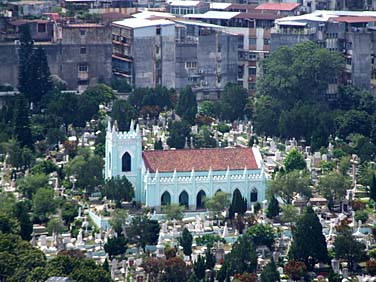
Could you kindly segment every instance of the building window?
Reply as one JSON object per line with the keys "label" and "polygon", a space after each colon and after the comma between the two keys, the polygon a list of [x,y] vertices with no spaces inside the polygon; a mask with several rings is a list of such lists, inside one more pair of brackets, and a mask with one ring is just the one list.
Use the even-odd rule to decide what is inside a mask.
{"label": "building window", "polygon": [[256,67],[249,67],[249,75],[256,75]]}
{"label": "building window", "polygon": [[256,45],[256,38],[250,37],[249,40],[249,45]]}
{"label": "building window", "polygon": [[248,82],[248,89],[250,90],[254,90],[256,85],[254,82],[250,82],[249,84]]}
{"label": "building window", "polygon": [[80,47],[80,54],[86,54],[86,50],[87,52],[86,48],[87,47]]}
{"label": "building window", "polygon": [[197,67],[197,62],[191,61],[187,61],[189,62],[185,62],[185,68],[188,69],[196,69]]}
{"label": "building window", "polygon": [[46,31],[46,24],[38,24],[37,27],[38,33],[45,33]]}
{"label": "building window", "polygon": [[86,30],[80,30],[80,36],[82,37],[86,36]]}
{"label": "building window", "polygon": [[79,65],[79,72],[88,72],[88,66],[86,65]]}
{"label": "building window", "polygon": [[264,45],[270,45],[270,39],[264,39]]}
{"label": "building window", "polygon": [[252,192],[251,190],[250,201],[253,202],[257,202],[258,196],[257,189],[255,188],[253,188]]}
{"label": "building window", "polygon": [[161,27],[157,27],[156,30],[156,35],[161,35]]}
{"label": "building window", "polygon": [[131,157],[129,153],[127,151],[122,157],[122,172],[126,172],[131,171]]}

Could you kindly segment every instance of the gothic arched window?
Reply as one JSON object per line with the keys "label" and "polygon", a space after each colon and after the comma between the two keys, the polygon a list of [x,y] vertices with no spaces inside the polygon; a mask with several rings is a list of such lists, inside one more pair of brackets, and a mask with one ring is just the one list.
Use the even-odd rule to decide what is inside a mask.
{"label": "gothic arched window", "polygon": [[253,188],[251,192],[250,197],[251,202],[257,202],[258,198],[258,193],[256,188]]}
{"label": "gothic arched window", "polygon": [[125,172],[131,171],[131,157],[129,153],[127,151],[122,157],[122,171]]}

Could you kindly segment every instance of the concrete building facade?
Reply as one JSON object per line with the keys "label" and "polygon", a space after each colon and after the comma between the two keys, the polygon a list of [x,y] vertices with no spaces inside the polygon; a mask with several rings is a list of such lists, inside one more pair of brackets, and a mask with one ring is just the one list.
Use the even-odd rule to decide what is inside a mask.
{"label": "concrete building facade", "polygon": [[136,87],[153,87],[160,85],[170,88],[181,89],[188,85],[194,88],[208,90],[221,89],[229,82],[236,81],[237,69],[237,53],[238,35],[223,32],[221,27],[208,24],[176,19],[141,19],[131,18],[113,23],[113,68],[114,74],[126,78],[130,84]]}
{"label": "concrete building facade", "polygon": [[[94,85],[99,82],[110,82],[112,74],[111,57],[111,37],[110,28],[106,26],[98,24],[60,24],[54,23],[53,33],[48,38],[41,41],[35,41],[34,46],[41,46],[45,49],[50,69],[51,74],[57,76],[65,81],[68,89],[76,89],[83,90],[90,85]],[[9,42],[0,42],[0,62],[0,84],[9,84],[16,87],[18,82],[18,51],[19,46],[17,41]],[[49,25],[46,24],[48,30]]]}

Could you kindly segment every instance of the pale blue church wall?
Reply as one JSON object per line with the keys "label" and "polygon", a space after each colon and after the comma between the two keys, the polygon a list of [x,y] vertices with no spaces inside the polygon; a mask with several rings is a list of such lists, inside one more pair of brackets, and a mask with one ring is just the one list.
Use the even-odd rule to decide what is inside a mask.
{"label": "pale blue church wall", "polygon": [[147,206],[159,208],[161,205],[161,197],[166,190],[171,196],[171,203],[179,203],[179,196],[183,191],[187,192],[189,199],[189,209],[196,209],[197,195],[201,190],[205,192],[206,196],[210,198],[214,196],[216,192],[220,190],[224,192],[228,193],[232,196],[236,188],[241,192],[242,196],[246,198],[249,205],[251,205],[251,193],[255,188],[257,191],[257,201],[261,202],[265,199],[266,179],[263,170],[235,170],[231,171],[219,171],[197,172],[156,173],[145,173],[143,183],[146,195],[145,202]]}
{"label": "pale blue church wall", "polygon": [[[135,200],[141,203],[142,199],[141,187],[142,187],[141,179],[142,173],[142,144],[140,131],[138,125],[135,131],[132,122],[130,131],[126,132],[119,132],[114,124],[112,128],[108,126],[106,137],[106,146],[105,169],[105,178],[108,179],[117,176],[126,176],[127,178],[132,184],[135,189]],[[122,156],[127,153],[131,156],[131,167],[130,171],[122,171]]]}

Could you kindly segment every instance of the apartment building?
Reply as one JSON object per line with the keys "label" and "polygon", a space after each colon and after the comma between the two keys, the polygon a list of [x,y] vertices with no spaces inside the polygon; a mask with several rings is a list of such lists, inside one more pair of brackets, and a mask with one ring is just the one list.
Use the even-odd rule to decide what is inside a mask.
{"label": "apartment building", "polygon": [[140,18],[140,17],[114,22],[112,26],[113,52],[113,74],[126,78],[130,84],[136,87],[153,87],[160,85],[170,88],[181,89],[190,84],[196,91],[210,93],[217,93],[229,82],[236,81],[237,71],[237,49],[239,35],[224,32],[222,27],[204,23],[200,23],[171,17],[167,19]]}
{"label": "apartment building", "polygon": [[13,26],[13,32],[9,33],[5,32],[6,36],[2,37],[0,43],[0,84],[9,84],[17,88],[18,78],[18,60],[19,36],[18,32],[20,24],[29,24],[31,27],[31,32],[35,47],[41,45],[45,49],[51,74],[57,76],[65,82],[68,89],[77,89],[81,91],[85,90],[88,86],[93,85],[99,82],[110,82],[112,73],[111,62],[111,27],[100,24],[84,23],[73,23],[69,24],[50,20],[32,20],[30,21],[18,20],[12,23],[6,28]]}
{"label": "apartment building", "polygon": [[193,20],[197,20],[211,24],[219,25],[225,28],[226,32],[242,35],[242,39],[239,39],[238,46],[238,66],[237,83],[248,90],[250,95],[254,95],[257,78],[261,75],[260,61],[269,55],[270,49],[271,30],[274,26],[275,20],[281,17],[281,13],[283,10],[286,14],[293,15],[296,13],[299,4],[281,3],[270,5],[263,4],[259,5],[238,4],[224,3],[211,3],[210,11],[202,14],[188,14],[183,17]]}

